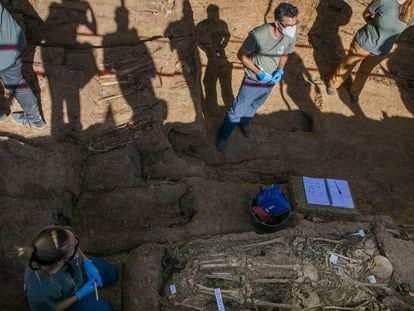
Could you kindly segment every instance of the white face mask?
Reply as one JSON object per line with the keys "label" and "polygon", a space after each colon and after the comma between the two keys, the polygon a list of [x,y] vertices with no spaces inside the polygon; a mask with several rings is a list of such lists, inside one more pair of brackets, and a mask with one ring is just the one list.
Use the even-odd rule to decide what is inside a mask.
{"label": "white face mask", "polygon": [[290,26],[284,27],[282,29],[282,34],[285,36],[292,38],[294,38],[296,33],[296,25],[292,26]]}

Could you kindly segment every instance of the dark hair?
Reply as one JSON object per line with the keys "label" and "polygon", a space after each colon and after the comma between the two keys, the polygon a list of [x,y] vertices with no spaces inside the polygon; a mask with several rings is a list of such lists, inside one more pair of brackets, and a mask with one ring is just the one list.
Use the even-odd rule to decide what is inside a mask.
{"label": "dark hair", "polygon": [[274,12],[275,21],[282,22],[284,17],[294,17],[298,16],[298,8],[288,3],[281,2],[276,8]]}
{"label": "dark hair", "polygon": [[36,236],[29,247],[19,247],[17,250],[19,255],[25,255],[30,258],[29,261],[29,265],[34,269],[33,263],[44,266],[51,265],[63,259],[67,254],[67,247],[69,240],[70,232],[72,232],[70,227],[54,225],[53,226],[49,226],[41,230]]}

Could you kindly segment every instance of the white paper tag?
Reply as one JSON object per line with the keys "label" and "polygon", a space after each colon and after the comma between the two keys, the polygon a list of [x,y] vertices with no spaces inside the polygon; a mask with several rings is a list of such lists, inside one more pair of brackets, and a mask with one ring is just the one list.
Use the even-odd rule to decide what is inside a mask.
{"label": "white paper tag", "polygon": [[365,233],[363,229],[361,229],[356,233],[355,233],[351,235],[358,236],[359,236],[363,238],[364,236],[365,238]]}
{"label": "white paper tag", "polygon": [[333,254],[332,253],[329,259],[330,262],[335,265],[336,264],[338,263],[338,259],[339,259],[337,255]]}
{"label": "white paper tag", "polygon": [[375,276],[373,275],[369,275],[368,278],[369,283],[374,284],[377,282]]}
{"label": "white paper tag", "polygon": [[218,311],[225,311],[224,305],[222,297],[220,288],[215,288],[214,290],[217,304],[218,308]]}
{"label": "white paper tag", "polygon": [[219,276],[229,278],[231,277],[231,273],[229,272],[211,272],[211,274],[215,276]]}
{"label": "white paper tag", "polygon": [[169,286],[171,294],[175,295],[177,293],[176,286],[173,284]]}

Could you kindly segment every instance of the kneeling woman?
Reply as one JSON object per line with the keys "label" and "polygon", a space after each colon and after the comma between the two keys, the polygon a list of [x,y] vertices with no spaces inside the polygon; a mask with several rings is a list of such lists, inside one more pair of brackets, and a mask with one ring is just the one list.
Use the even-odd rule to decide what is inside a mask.
{"label": "kneeling woman", "polygon": [[88,311],[97,310],[102,311],[113,310],[105,299],[98,298],[95,287],[105,287],[114,285],[117,278],[117,271],[111,264],[100,258],[89,259],[79,248],[79,240],[70,227],[60,226],[48,226],[38,233],[29,247],[22,247],[18,248],[19,255],[25,255],[30,258],[25,273],[24,284],[27,297],[32,311],[66,310],[75,311]]}

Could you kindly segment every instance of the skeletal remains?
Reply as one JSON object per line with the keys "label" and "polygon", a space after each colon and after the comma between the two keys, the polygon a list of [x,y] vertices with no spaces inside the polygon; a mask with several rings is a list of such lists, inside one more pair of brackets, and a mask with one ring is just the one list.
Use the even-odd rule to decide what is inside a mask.
{"label": "skeletal remains", "polygon": [[[174,310],[215,310],[215,289],[219,287],[227,310],[247,310],[259,308],[265,310],[373,310],[382,304],[376,299],[382,295],[389,295],[391,291],[387,284],[369,284],[366,280],[366,276],[371,273],[382,279],[389,279],[393,268],[386,257],[371,255],[378,254],[378,249],[373,250],[372,240],[360,245],[345,239],[334,240],[335,239],[316,238],[281,238],[225,248],[217,251],[217,247],[203,247],[198,250],[195,246],[188,251],[187,264],[182,272],[174,274],[170,282],[177,285],[177,294],[167,295],[163,305]],[[328,259],[333,254],[339,257],[337,264],[332,264]],[[356,249],[354,246],[369,245],[369,249]],[[372,258],[368,262],[365,258]]]}

